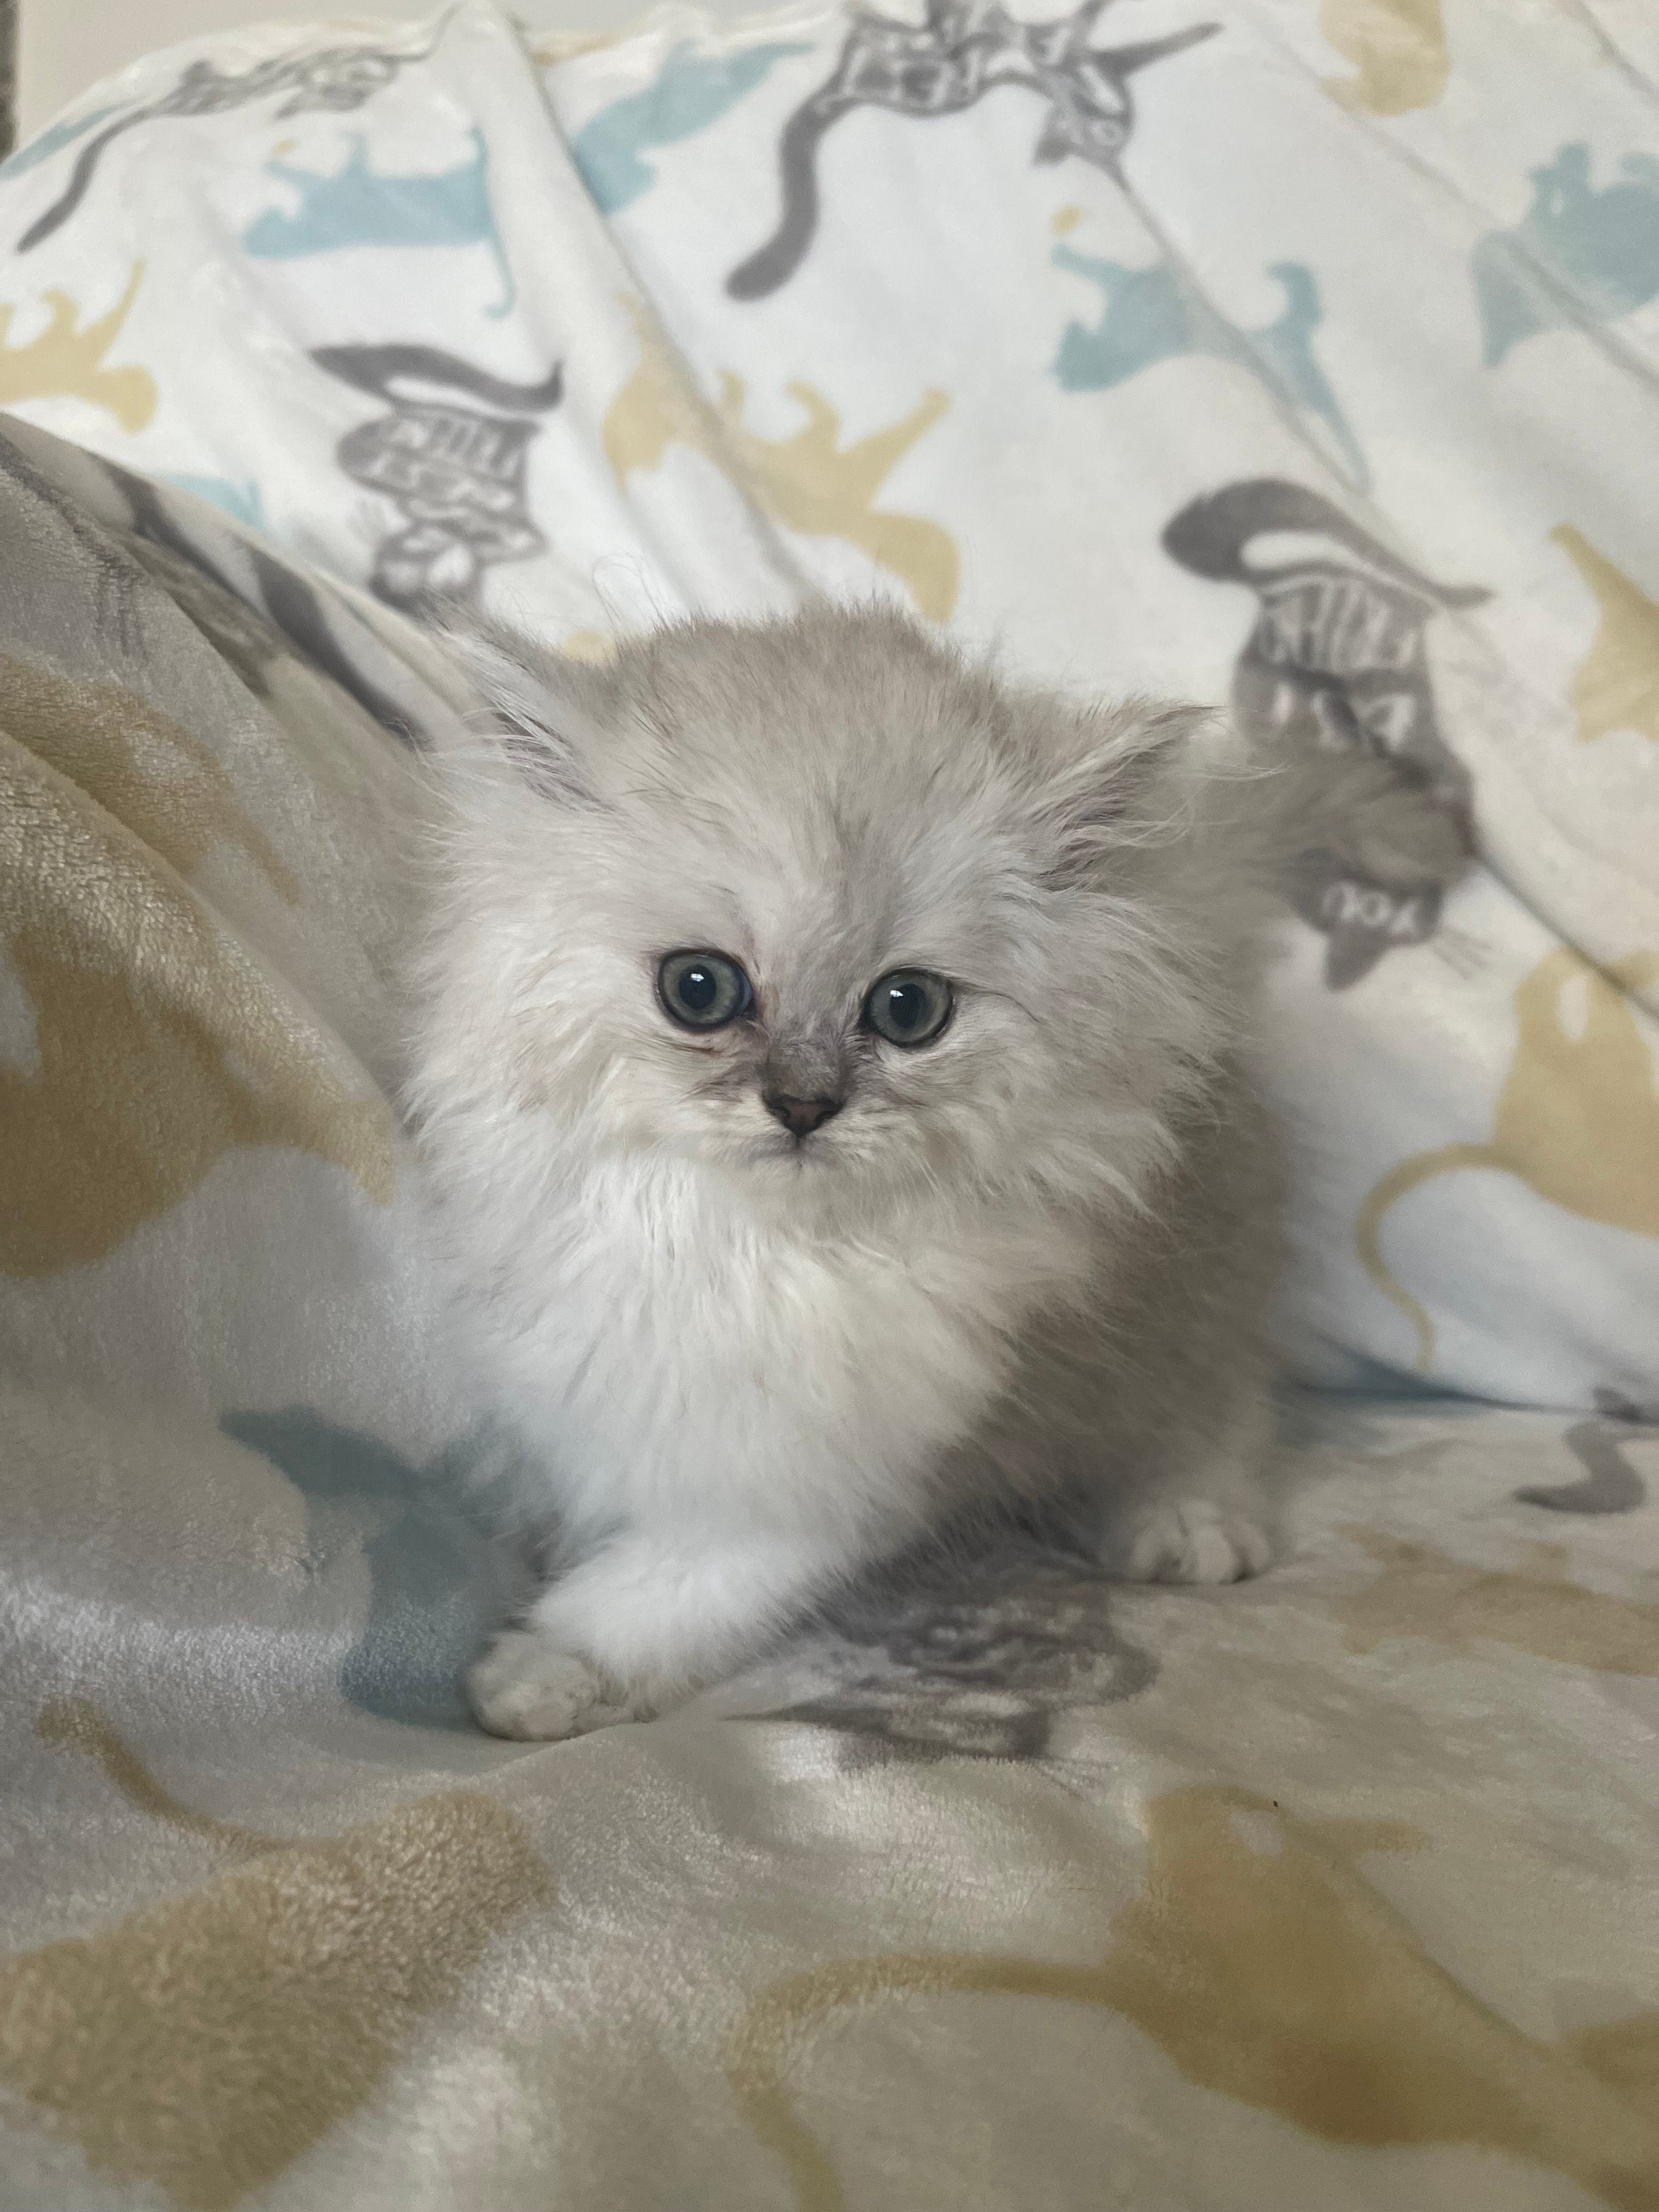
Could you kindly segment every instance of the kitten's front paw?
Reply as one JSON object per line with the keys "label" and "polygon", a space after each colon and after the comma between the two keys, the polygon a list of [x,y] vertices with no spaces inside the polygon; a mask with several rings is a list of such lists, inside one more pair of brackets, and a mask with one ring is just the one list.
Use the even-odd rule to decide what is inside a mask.
{"label": "kitten's front paw", "polygon": [[467,1670],[466,1688],[474,1715],[483,1728],[498,1735],[527,1741],[557,1741],[641,1717],[636,1708],[617,1698],[614,1689],[586,1661],[535,1629],[512,1629],[499,1634]]}
{"label": "kitten's front paw", "polygon": [[1218,1585],[1248,1578],[1263,1571],[1272,1561],[1273,1547],[1267,1534],[1255,1522],[1201,1499],[1163,1500],[1125,1518],[1108,1533],[1098,1547],[1102,1561],[1111,1571],[1133,1581]]}

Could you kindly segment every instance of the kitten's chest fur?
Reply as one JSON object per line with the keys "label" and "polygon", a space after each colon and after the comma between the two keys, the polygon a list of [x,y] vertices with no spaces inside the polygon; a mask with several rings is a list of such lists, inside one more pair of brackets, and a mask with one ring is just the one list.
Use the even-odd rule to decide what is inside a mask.
{"label": "kitten's chest fur", "polygon": [[757,1208],[689,1166],[608,1164],[572,1179],[555,1205],[492,1241],[476,1218],[463,1232],[463,1273],[491,1286],[492,1322],[481,1347],[550,1486],[547,1504],[579,1528],[640,1518],[695,1528],[812,1526],[827,1535],[921,1524],[935,1504],[931,1483],[944,1457],[1007,1387],[1016,1334],[1047,1301],[1062,1302],[1083,1261],[1075,1237],[1054,1224],[976,1214],[919,1233],[897,1223],[834,1233],[774,1207]]}

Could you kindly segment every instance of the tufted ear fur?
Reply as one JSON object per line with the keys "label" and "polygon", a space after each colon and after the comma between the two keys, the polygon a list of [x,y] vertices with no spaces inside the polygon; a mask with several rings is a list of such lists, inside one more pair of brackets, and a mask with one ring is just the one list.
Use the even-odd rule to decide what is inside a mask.
{"label": "tufted ear fur", "polygon": [[1086,885],[1124,851],[1175,842],[1191,824],[1194,796],[1205,767],[1213,773],[1216,763],[1206,757],[1219,745],[1216,720],[1201,708],[1133,698],[1116,706],[1061,710],[1047,732],[1041,810],[1060,850],[1053,878],[1059,882]]}
{"label": "tufted ear fur", "polygon": [[541,647],[505,628],[476,619],[453,621],[442,640],[472,686],[477,700],[468,726],[494,757],[538,795],[566,805],[593,804],[582,763],[593,747],[602,743],[610,685],[605,672]]}

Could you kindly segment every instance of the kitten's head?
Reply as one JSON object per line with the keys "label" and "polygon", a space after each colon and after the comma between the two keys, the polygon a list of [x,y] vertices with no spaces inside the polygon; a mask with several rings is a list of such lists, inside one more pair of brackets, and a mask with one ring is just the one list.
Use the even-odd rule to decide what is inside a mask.
{"label": "kitten's head", "polygon": [[1006,688],[891,614],[822,610],[757,626],[691,623],[629,646],[604,670],[562,661],[498,633],[463,643],[491,707],[487,733],[446,769],[438,925],[428,960],[417,1101],[439,1114],[458,1089],[502,1116],[530,1117],[592,1156],[690,1161],[797,1206],[842,1204],[849,1213],[1030,1183],[1084,1202],[1138,1186],[1160,1152],[1164,1114],[1200,1071],[1214,1040],[1214,953],[1185,821],[1194,782],[1193,714],[1142,703],[1095,712]]}

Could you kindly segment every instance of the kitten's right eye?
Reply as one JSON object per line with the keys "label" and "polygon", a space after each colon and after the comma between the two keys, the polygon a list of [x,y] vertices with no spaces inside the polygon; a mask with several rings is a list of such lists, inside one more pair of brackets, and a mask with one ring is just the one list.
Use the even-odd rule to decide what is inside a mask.
{"label": "kitten's right eye", "polygon": [[706,951],[683,951],[669,954],[660,963],[658,977],[659,996],[666,1013],[679,1024],[693,1030],[708,1030],[721,1027],[747,1011],[753,1000],[752,987],[743,969],[724,955]]}

